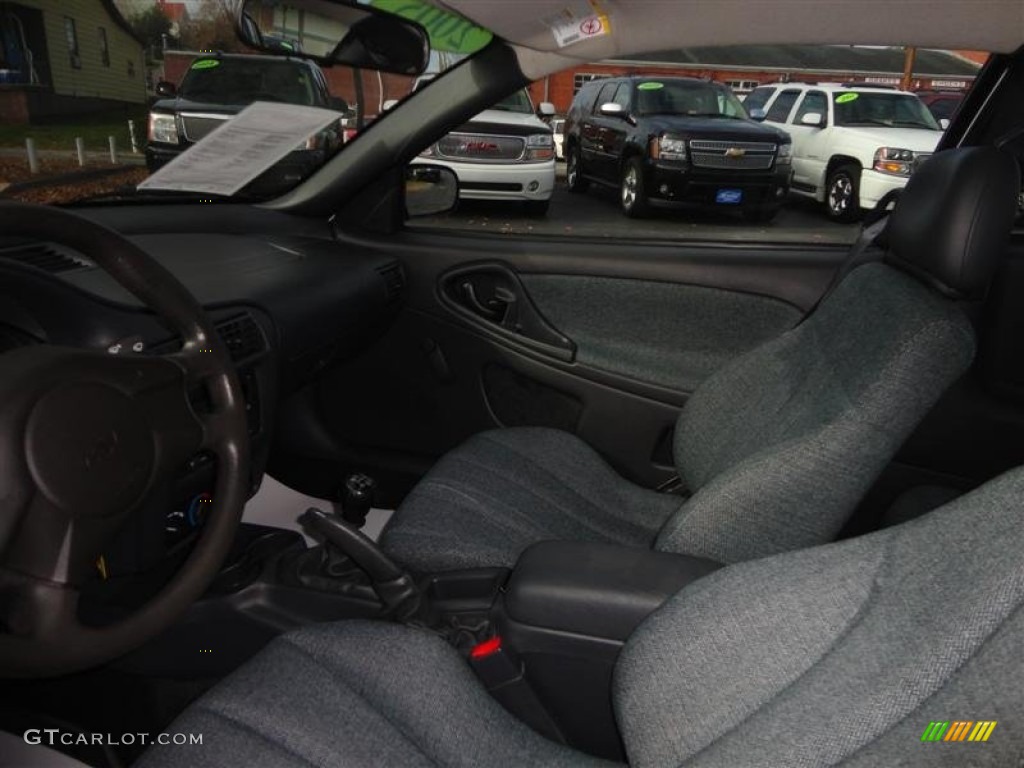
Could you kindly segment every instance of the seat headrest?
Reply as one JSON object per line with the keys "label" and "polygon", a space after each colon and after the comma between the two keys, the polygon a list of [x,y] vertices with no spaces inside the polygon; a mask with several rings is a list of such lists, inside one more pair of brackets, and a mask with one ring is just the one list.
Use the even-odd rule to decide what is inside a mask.
{"label": "seat headrest", "polygon": [[986,287],[991,279],[1008,240],[1017,210],[1017,199],[1021,190],[1018,163],[1012,156],[993,147],[970,147],[943,151],[926,160],[912,175],[888,223],[889,262],[910,272],[947,295],[968,296]]}

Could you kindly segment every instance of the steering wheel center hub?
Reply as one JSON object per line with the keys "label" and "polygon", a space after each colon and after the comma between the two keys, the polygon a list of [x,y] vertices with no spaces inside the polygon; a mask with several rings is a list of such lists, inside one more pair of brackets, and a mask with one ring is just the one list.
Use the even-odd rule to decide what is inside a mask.
{"label": "steering wheel center hub", "polygon": [[142,412],[130,397],[110,386],[96,382],[65,382],[51,389],[36,402],[28,418],[26,433],[26,457],[29,469],[38,488],[55,506],[75,515],[103,517],[125,511],[133,505],[147,488],[156,458],[153,436]]}

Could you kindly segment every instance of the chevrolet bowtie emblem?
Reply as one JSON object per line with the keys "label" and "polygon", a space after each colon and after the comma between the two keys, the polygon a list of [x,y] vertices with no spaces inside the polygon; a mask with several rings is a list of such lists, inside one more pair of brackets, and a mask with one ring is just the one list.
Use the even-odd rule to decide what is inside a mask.
{"label": "chevrolet bowtie emblem", "polygon": [[731,158],[739,158],[744,156],[746,152],[744,149],[738,148],[730,148],[725,151],[725,156]]}

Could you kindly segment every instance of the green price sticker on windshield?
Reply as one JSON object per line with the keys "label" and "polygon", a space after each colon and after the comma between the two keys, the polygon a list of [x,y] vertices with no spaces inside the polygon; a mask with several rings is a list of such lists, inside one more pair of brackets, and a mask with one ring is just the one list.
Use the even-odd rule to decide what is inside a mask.
{"label": "green price sticker on windshield", "polygon": [[441,9],[420,0],[370,0],[372,6],[418,23],[424,27],[429,36],[431,48],[436,51],[464,54],[471,54],[485,47],[492,40],[492,33],[453,13]]}
{"label": "green price sticker on windshield", "polygon": [[859,98],[859,93],[845,93],[840,95],[835,98],[835,104],[843,104],[848,103],[854,101]]}
{"label": "green price sticker on windshield", "polygon": [[664,83],[651,81],[652,82],[645,82],[638,85],[636,89],[646,91],[664,89]]}
{"label": "green price sticker on windshield", "polygon": [[191,66],[191,70],[206,70],[215,68],[221,65],[220,60],[214,59],[201,59],[194,62]]}

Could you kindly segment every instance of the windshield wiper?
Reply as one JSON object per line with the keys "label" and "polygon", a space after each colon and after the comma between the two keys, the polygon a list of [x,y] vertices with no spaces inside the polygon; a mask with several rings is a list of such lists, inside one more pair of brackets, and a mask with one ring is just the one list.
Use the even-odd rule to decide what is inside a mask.
{"label": "windshield wiper", "polygon": [[940,130],[929,124],[921,121],[895,120],[893,124],[913,127],[917,127],[930,130]]}

